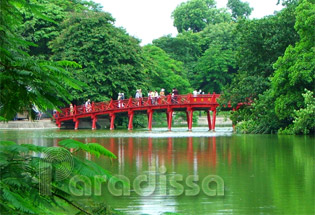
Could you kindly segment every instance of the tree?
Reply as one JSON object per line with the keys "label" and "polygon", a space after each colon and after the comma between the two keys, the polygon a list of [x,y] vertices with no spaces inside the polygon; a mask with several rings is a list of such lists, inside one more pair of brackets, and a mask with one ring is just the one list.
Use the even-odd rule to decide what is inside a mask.
{"label": "tree", "polygon": [[237,54],[237,63],[238,71],[231,84],[225,93],[227,100],[231,100],[235,103],[248,101],[248,98],[252,100],[256,98],[270,87],[270,77],[274,72],[273,64],[277,61],[278,57],[282,55],[288,45],[293,44],[297,41],[299,37],[294,28],[295,20],[294,7],[289,7],[284,9],[280,12],[274,15],[262,18],[263,19],[245,20],[239,21],[236,30],[240,37],[237,41],[238,45]]}
{"label": "tree", "polygon": [[[242,111],[237,120],[238,121],[243,121],[242,127],[250,128],[248,132],[261,133],[267,133],[280,131],[282,133],[306,133],[314,131],[314,107],[310,91],[314,90],[315,67],[314,50],[314,28],[315,18],[314,13],[315,9],[314,4],[307,0],[303,0],[296,8],[294,3],[288,5],[283,14],[279,18],[289,17],[287,12],[295,8],[296,19],[295,28],[299,35],[300,39],[293,45],[289,44],[286,49],[283,56],[279,56],[277,60],[273,65],[275,70],[273,74],[267,79],[261,76],[260,80],[265,82],[270,79],[271,83],[266,85],[268,89],[252,98],[253,103],[251,108],[246,111]],[[253,86],[244,85],[246,89],[254,89],[259,85]],[[232,94],[237,96],[236,91]],[[303,94],[304,90],[308,93]],[[252,77],[258,77],[257,75]]]}
{"label": "tree", "polygon": [[187,72],[184,77],[190,81],[194,78],[193,73],[193,69],[198,59],[201,55],[200,42],[200,34],[193,33],[192,31],[187,31],[189,32],[184,32],[179,34],[175,37],[171,37],[170,35],[159,38],[160,39],[153,40],[153,44],[158,47],[162,49],[173,59],[183,62],[183,66],[185,71]]}
{"label": "tree", "polygon": [[23,11],[29,11],[38,17],[49,21],[53,21],[39,13],[40,6],[30,4],[25,0],[2,0],[0,7],[1,12],[0,21],[0,48],[1,52],[0,59],[0,116],[11,120],[17,113],[27,110],[30,112],[35,104],[40,110],[53,109],[57,106],[63,105],[63,102],[68,102],[71,96],[65,88],[65,86],[79,90],[82,84],[74,79],[68,69],[73,68],[77,68],[80,66],[74,62],[66,61],[55,62],[46,60],[36,59],[25,52],[31,46],[36,46],[35,44],[25,41],[21,35],[16,31],[22,23],[23,19]]}
{"label": "tree", "polygon": [[[62,165],[63,157],[61,152],[70,153],[68,149],[74,149],[75,152],[82,151],[98,157],[102,155],[111,158],[117,158],[114,154],[97,144],[93,143],[86,144],[73,140],[64,140],[59,142],[60,147],[44,147],[27,144],[19,145],[10,141],[0,141],[0,167],[1,171],[0,192],[0,212],[7,214],[56,214],[56,208],[73,207],[71,212],[81,212],[87,214],[104,214],[108,212],[108,208],[103,205],[94,207],[93,201],[88,210],[81,206],[77,198],[71,194],[69,188],[71,177],[60,181],[51,176],[51,181],[42,181],[40,163],[48,164],[52,174],[62,167],[63,173],[69,173],[69,176],[81,176],[90,180],[96,175],[112,177],[107,171],[91,161],[82,160],[70,154],[74,166],[71,172],[69,163]],[[75,62],[65,61],[56,62],[36,59],[24,52],[36,44],[25,41],[17,31],[23,20],[23,11],[29,11],[47,21],[51,21],[37,10],[42,8],[23,0],[1,0],[0,5],[0,48],[1,52],[0,59],[0,121],[10,119],[18,112],[37,105],[40,109],[53,108],[61,104],[60,98],[69,101],[70,95],[64,86],[79,89],[80,83],[72,78],[72,74],[65,68],[80,67]],[[40,185],[49,185],[46,190],[52,195],[41,195]],[[45,154],[52,154],[51,159],[45,159]],[[80,185],[73,188],[76,190],[83,191]]]}
{"label": "tree", "polygon": [[250,15],[253,9],[249,5],[249,3],[245,2],[240,1],[242,0],[228,0],[227,6],[232,12],[232,17],[236,20],[240,18],[248,18]]}
{"label": "tree", "polygon": [[230,71],[235,69],[235,60],[233,50],[224,50],[221,45],[215,44],[208,49],[207,49],[203,56],[199,59],[197,65],[195,69],[195,74],[193,84],[197,89],[201,89],[206,92],[216,92],[220,93],[223,89],[223,87],[229,83],[231,79],[232,72]]}
{"label": "tree", "polygon": [[306,92],[302,94],[302,95],[304,99],[304,107],[294,111],[293,129],[292,127],[292,129],[294,134],[311,134],[315,132],[315,99],[312,91],[306,90],[305,89]]}
{"label": "tree", "polygon": [[100,4],[95,3],[91,1],[89,2],[82,0],[71,1],[69,0],[34,0],[31,2],[41,8],[41,13],[53,21],[49,21],[44,19],[40,19],[35,15],[31,12],[27,11],[23,14],[23,23],[20,27],[21,34],[27,41],[32,42],[37,44],[37,47],[31,46],[28,53],[33,56],[38,56],[42,58],[49,59],[52,53],[49,47],[48,43],[54,39],[60,34],[61,28],[60,24],[72,13],[76,12],[91,11],[100,12],[101,8]]}
{"label": "tree", "polygon": [[148,45],[143,47],[143,51],[145,62],[145,67],[147,75],[147,82],[152,90],[158,90],[162,88],[166,89],[169,93],[173,88],[177,88],[181,95],[183,94],[191,92],[190,84],[183,74],[183,66],[182,62],[177,61],[169,57],[163,50],[158,47],[152,45]]}
{"label": "tree", "polygon": [[207,24],[214,24],[222,22],[227,22],[231,20],[230,14],[223,9],[217,9],[214,0],[190,0],[190,1],[182,3],[173,11],[172,16],[174,20],[173,24],[177,29],[179,33],[186,31],[192,30],[194,32],[200,32],[205,28]]}
{"label": "tree", "polygon": [[125,30],[114,26],[114,20],[110,14],[103,12],[95,12],[89,11],[82,13],[73,13],[63,24],[61,34],[50,44],[54,54],[52,59],[65,59],[77,62],[82,65],[82,70],[76,72],[75,77],[88,85],[83,88],[83,94],[76,91],[71,91],[77,103],[82,103],[85,99],[89,98],[94,101],[103,101],[116,96],[118,92],[122,92],[127,93],[126,96],[133,94],[136,87],[141,88],[145,88],[145,76],[142,66],[142,52],[138,40],[128,35]]}
{"label": "tree", "polygon": [[307,0],[303,0],[296,9],[296,21],[295,28],[301,39],[294,45],[296,46],[289,45],[285,52],[283,57],[280,57],[274,65],[276,70],[271,80],[271,84],[272,94],[275,99],[275,111],[280,120],[287,120],[288,122],[292,122],[294,114],[294,110],[301,108],[303,103],[303,99],[302,95],[305,89],[314,90],[315,82],[315,57],[314,42],[315,34],[314,30],[315,26],[315,4]]}
{"label": "tree", "polygon": [[215,25],[208,25],[200,34],[200,45],[203,51],[203,55],[199,58],[194,69],[194,73],[192,81],[192,84],[195,88],[204,90],[206,92],[215,92],[220,93],[226,85],[230,83],[232,78],[232,74],[236,72],[236,59],[237,39],[237,35],[235,32],[236,23],[220,23]]}

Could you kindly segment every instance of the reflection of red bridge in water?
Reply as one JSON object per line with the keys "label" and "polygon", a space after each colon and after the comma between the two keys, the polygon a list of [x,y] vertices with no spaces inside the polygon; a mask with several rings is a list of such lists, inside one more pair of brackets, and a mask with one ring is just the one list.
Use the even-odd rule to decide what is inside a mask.
{"label": "reflection of red bridge in water", "polygon": [[[175,150],[173,149],[175,142],[174,138],[168,137],[170,138],[160,140],[159,143],[154,146],[153,138],[142,138],[136,139],[131,136],[128,140],[123,143],[119,143],[118,139],[110,138],[109,143],[102,145],[121,158],[125,158],[126,159],[117,162],[124,162],[130,164],[146,162],[150,164],[154,163],[152,159],[157,159],[159,163],[159,166],[168,164],[167,166],[174,164],[183,164],[183,162],[187,165],[189,165],[188,168],[192,168],[196,159],[198,160],[199,164],[201,164],[209,167],[210,166],[215,169],[217,164],[217,160],[216,137],[210,137],[204,138],[204,147],[202,150],[200,147],[200,140],[198,137],[198,144],[195,140],[195,150],[194,147],[194,137],[187,137],[187,142],[181,142],[183,148]],[[97,142],[96,138],[93,142]]]}
{"label": "reflection of red bridge in water", "polygon": [[[173,97],[170,95],[159,98],[155,101],[146,97],[137,99],[132,98],[124,100],[113,100],[106,102],[92,103],[90,110],[87,110],[84,105],[78,106],[74,106],[72,114],[69,108],[61,109],[61,112],[57,112],[54,116],[57,125],[61,128],[61,123],[65,121],[73,121],[75,124],[75,129],[78,129],[79,123],[81,118],[91,118],[92,122],[92,129],[96,129],[96,124],[98,116],[103,115],[109,115],[110,119],[110,129],[114,130],[114,122],[116,114],[123,113],[128,113],[128,117],[129,121],[127,129],[132,130],[133,126],[133,118],[135,113],[147,113],[148,117],[148,129],[152,130],[152,120],[153,112],[166,112],[166,117],[168,125],[168,129],[171,131],[173,111],[186,111],[188,130],[192,130],[192,125],[193,111],[198,110],[203,110],[207,112],[207,117],[209,130],[215,130],[216,114],[216,110],[219,105],[217,101],[221,94],[209,94],[194,96],[190,94],[186,95],[177,95]],[[241,103],[236,107],[238,108],[242,105]],[[210,112],[210,111],[212,111],[212,118]]]}
{"label": "reflection of red bridge in water", "polygon": [[[231,145],[220,141],[217,149],[216,138],[218,137],[213,136],[211,137],[197,138],[191,137],[176,139],[171,137],[165,138],[139,138],[135,137],[123,138],[102,138],[104,139],[94,138],[86,139],[86,142],[97,142],[118,156],[117,162],[119,166],[134,170],[138,166],[137,168],[141,168],[141,166],[156,165],[158,161],[158,166],[165,165],[169,170],[174,171],[171,167],[175,168],[177,163],[183,165],[188,169],[193,169],[195,162],[198,162],[199,167],[209,168],[209,167],[215,170],[218,164],[218,160],[231,166],[232,158]],[[98,159],[96,156],[87,154],[81,156],[83,156],[90,160],[96,161]],[[233,157],[238,163],[241,162],[240,153],[235,153]]]}

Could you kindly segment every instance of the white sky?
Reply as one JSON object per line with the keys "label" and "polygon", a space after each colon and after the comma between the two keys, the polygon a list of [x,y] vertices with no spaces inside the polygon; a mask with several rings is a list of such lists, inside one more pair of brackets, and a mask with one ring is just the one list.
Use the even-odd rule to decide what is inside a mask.
{"label": "white sky", "polygon": [[[95,2],[99,3],[103,6],[103,10],[112,14],[112,15],[116,20],[115,25],[118,27],[123,27],[131,35],[141,40],[141,46],[152,42],[152,40],[170,34],[176,37],[177,31],[173,25],[173,21],[171,18],[171,14],[181,2],[185,2],[188,0],[92,0]],[[277,4],[277,0],[246,0],[250,5],[250,7],[254,8],[254,9],[250,18],[260,18],[264,16],[273,14],[276,11],[281,10],[282,6]],[[227,0],[216,0],[218,8],[226,7]]]}

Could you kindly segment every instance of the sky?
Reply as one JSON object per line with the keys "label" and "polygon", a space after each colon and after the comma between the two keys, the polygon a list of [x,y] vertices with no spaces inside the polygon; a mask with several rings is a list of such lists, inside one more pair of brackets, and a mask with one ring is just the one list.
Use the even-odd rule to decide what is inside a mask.
{"label": "sky", "polygon": [[[99,3],[103,6],[103,10],[112,14],[112,16],[116,19],[115,26],[125,28],[128,34],[142,40],[141,45],[151,44],[154,39],[170,34],[173,36],[177,36],[177,31],[175,27],[173,27],[173,19],[171,18],[171,14],[180,3],[188,1],[186,0],[92,0],[95,2]],[[246,0],[254,10],[249,18],[261,18],[267,15],[270,15],[277,11],[281,10],[282,6],[280,5],[276,5],[278,0]],[[225,8],[228,0],[216,0],[217,4],[217,8]]]}

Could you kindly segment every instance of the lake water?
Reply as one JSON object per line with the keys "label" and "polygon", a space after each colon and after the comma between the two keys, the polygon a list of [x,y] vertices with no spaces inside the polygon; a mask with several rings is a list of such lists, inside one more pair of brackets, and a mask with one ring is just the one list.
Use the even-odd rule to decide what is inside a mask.
{"label": "lake water", "polygon": [[[175,128],[169,133],[166,128],[154,129],[150,132],[145,130],[136,130],[132,131],[120,130],[115,131],[101,130],[92,131],[88,130],[0,130],[0,140],[11,140],[21,143],[31,143],[48,146],[57,145],[58,141],[68,138],[72,138],[85,142],[95,142],[101,144],[117,155],[117,159],[111,162],[106,158],[97,158],[83,155],[109,170],[118,177],[124,177],[131,185],[130,191],[119,193],[122,189],[119,182],[115,188],[109,189],[106,185],[99,199],[107,203],[113,208],[128,214],[285,214],[314,214],[315,189],[314,182],[314,144],[315,138],[310,136],[244,135],[233,134],[231,128],[222,128],[218,127],[216,133],[208,132],[206,128],[194,128],[192,132],[187,132],[185,128]],[[145,182],[139,183],[146,178],[150,179],[149,184]],[[137,183],[141,185],[137,190]]]}

